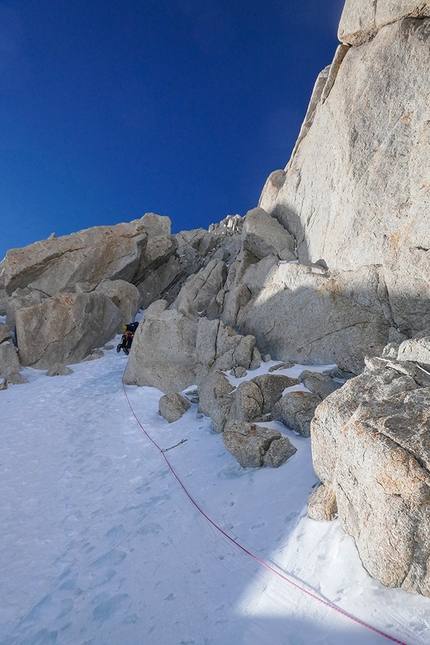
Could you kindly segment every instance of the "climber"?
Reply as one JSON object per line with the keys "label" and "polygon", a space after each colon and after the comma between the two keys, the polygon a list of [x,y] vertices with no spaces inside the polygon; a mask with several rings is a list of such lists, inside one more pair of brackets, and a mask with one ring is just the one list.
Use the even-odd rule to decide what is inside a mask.
{"label": "climber", "polygon": [[139,324],[138,322],[134,322],[129,324],[123,325],[124,332],[122,335],[122,339],[120,344],[118,344],[116,349],[118,353],[122,350],[127,355],[128,355],[132,344],[135,332]]}

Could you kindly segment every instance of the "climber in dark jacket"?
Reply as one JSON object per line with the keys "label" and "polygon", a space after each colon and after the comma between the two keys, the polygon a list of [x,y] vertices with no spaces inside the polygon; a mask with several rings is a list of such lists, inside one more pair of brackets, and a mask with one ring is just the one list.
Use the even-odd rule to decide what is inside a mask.
{"label": "climber in dark jacket", "polygon": [[123,326],[124,330],[122,337],[121,343],[117,345],[117,352],[119,353],[122,349],[125,354],[128,355],[132,344],[135,332],[139,324],[138,322],[134,322]]}

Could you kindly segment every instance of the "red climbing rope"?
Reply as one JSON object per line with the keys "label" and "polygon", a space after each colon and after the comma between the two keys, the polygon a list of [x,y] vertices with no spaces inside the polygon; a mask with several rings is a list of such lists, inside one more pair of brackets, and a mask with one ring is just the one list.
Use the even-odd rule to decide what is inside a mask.
{"label": "red climbing rope", "polygon": [[124,382],[123,387],[126,399],[133,415],[139,427],[152,444],[156,447],[164,459],[169,469],[192,504],[198,511],[213,527],[238,548],[245,553],[262,566],[298,590],[314,599],[328,608],[342,615],[348,619],[373,632],[399,645],[408,645],[407,643],[392,636],[356,617],[326,600],[314,594],[259,558],[246,548],[214,522],[197,503],[188,491],[172,466],[165,452],[148,433],[142,425],[133,408],[131,403]]}

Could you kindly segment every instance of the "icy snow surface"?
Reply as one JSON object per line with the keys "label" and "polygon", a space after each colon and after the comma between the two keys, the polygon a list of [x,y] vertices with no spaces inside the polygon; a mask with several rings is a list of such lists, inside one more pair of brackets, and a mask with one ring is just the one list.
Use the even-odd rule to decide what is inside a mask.
{"label": "icy snow surface", "polygon": [[[0,645],[343,645],[381,645],[389,640],[347,619],[277,577],[223,536],[196,510],[168,468],[163,457],[140,429],[126,401],[121,380],[127,357],[108,350],[102,359],[73,366],[73,375],[48,378],[43,371],[23,370],[29,382],[0,392],[0,484],[1,488]],[[430,643],[430,599],[383,587],[363,570],[352,539],[343,533],[338,522],[320,523],[306,518],[306,499],[316,481],[311,465],[310,442],[280,426],[299,451],[280,469],[242,469],[224,447],[221,436],[212,432],[209,418],[198,418],[195,404],[179,422],[170,425],[157,414],[160,392],[152,388],[126,387],[133,407],[144,428],[164,449],[185,438],[187,442],[165,453],[190,494],[213,521],[258,557],[341,608],[410,645]]]}

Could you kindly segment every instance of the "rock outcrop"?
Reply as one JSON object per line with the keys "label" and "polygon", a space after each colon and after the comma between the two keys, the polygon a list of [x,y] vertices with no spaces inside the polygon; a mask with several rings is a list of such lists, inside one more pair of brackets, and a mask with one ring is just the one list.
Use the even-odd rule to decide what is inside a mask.
{"label": "rock outcrop", "polygon": [[[430,310],[427,305],[430,296],[428,251],[430,247],[428,154],[430,88],[425,70],[430,62],[430,18],[403,17],[412,15],[428,16],[429,3],[402,1],[385,3],[363,2],[346,2],[340,37],[348,42],[364,42],[358,47],[350,47],[342,61],[328,96],[313,97],[314,107],[311,125],[297,147],[285,171],[278,171],[267,181],[259,205],[281,222],[296,238],[298,258],[302,262],[316,262],[322,258],[331,271],[356,271],[363,267],[372,267],[386,287],[389,309],[383,308],[380,313],[390,324],[411,336],[430,327]],[[361,293],[372,292],[372,287],[362,280]]]}
{"label": "rock outcrop", "polygon": [[310,497],[309,514],[316,519],[332,519],[337,513],[346,532],[354,537],[362,562],[370,574],[388,586],[398,586],[409,591],[430,595],[430,577],[427,564],[430,556],[430,522],[429,518],[430,492],[430,432],[429,428],[430,376],[411,363],[372,359],[363,374],[349,381],[317,407],[311,429],[312,451],[315,471],[324,485]]}
{"label": "rock outcrop", "polygon": [[430,2],[426,0],[421,1],[413,0],[392,0],[384,2],[376,2],[372,0],[346,0],[339,26],[338,32],[339,40],[350,45],[361,45],[369,40],[384,26],[409,17],[430,17]]}
{"label": "rock outcrop", "polygon": [[206,315],[208,308],[223,286],[227,275],[227,268],[224,262],[219,259],[214,259],[209,262],[205,268],[196,274],[191,275],[183,286],[178,296],[172,306],[179,311],[184,310],[193,310],[196,315]]}
{"label": "rock outcrop", "polygon": [[[234,261],[240,248],[241,216],[228,217],[210,232],[202,229],[171,235],[171,219],[148,212],[139,220],[113,226],[96,227],[58,238],[54,234],[48,239],[23,248],[9,250],[0,267],[0,310],[6,315],[9,326],[14,331],[17,311],[33,307],[61,294],[97,294],[107,296],[121,313],[115,332],[121,331],[122,324],[133,321],[138,310],[165,296],[169,305],[175,300],[188,277],[192,277],[182,295],[182,305],[179,301],[177,306],[196,312],[208,307],[217,295],[226,277],[225,261]],[[42,363],[30,356],[29,347],[33,345],[32,332],[25,332],[21,325],[18,341],[24,361],[47,367],[50,360],[77,360],[80,353],[68,348],[58,358],[51,352],[46,352]],[[93,334],[88,336],[98,343],[100,338],[112,332],[112,325],[103,317],[98,325],[106,325],[97,337]],[[49,325],[55,324],[52,317],[58,309],[54,302],[44,308],[49,314]],[[217,313],[218,305],[214,303],[212,312]],[[39,347],[46,348],[43,342]]]}
{"label": "rock outcrop", "polygon": [[[245,370],[260,366],[261,357],[255,346],[255,338],[251,336],[242,336],[218,320],[209,321],[205,316],[199,318],[194,306],[189,306],[189,300],[184,298],[180,311],[174,307],[168,308],[168,303],[163,300],[157,301],[149,307],[135,335],[128,363],[124,375],[124,383],[154,386],[167,394],[180,391],[192,385],[201,383],[209,374],[217,370],[231,370],[241,365]],[[184,288],[188,294],[187,283]]]}
{"label": "rock outcrop", "polygon": [[274,255],[281,260],[290,261],[296,260],[296,256],[294,252],[295,240],[286,229],[273,218],[262,208],[256,208],[248,211],[243,228],[242,241],[242,248],[250,253],[256,258],[260,260],[270,255]]}
{"label": "rock outcrop", "polygon": [[381,352],[387,340],[390,322],[385,315],[388,306],[385,287],[374,267],[364,267],[354,272],[334,273],[318,264],[281,262],[272,254],[257,263],[251,264],[246,270],[238,286],[226,293],[221,317],[233,325],[242,333],[254,335],[260,352],[267,352],[280,359],[303,363],[340,363],[350,371],[357,374],[362,370],[364,354]]}
{"label": "rock outcrop", "polygon": [[11,330],[15,332],[16,318],[16,311],[23,308],[30,307],[34,305],[39,304],[48,297],[39,290],[34,290],[26,287],[16,289],[11,296],[7,298],[5,303],[6,321]]}
{"label": "rock outcrop", "polygon": [[73,291],[76,283],[85,282],[96,287],[103,279],[121,279],[131,282],[139,268],[142,253],[146,246],[148,237],[143,220],[136,220],[128,224],[120,224],[111,227],[105,226],[95,227],[76,233],[35,243],[21,249],[12,249],[7,252],[5,260],[5,288],[10,295],[18,288],[30,288],[51,296],[62,292]]}
{"label": "rock outcrop", "polygon": [[120,322],[116,331],[119,333],[123,332],[122,326],[134,321],[139,308],[140,300],[140,294],[138,290],[134,285],[123,280],[104,280],[95,289],[94,293],[103,295],[107,297],[113,302],[120,312]]}
{"label": "rock outcrop", "polygon": [[45,300],[39,304],[17,310],[16,315],[16,332],[21,364],[41,369],[48,369],[56,363],[76,363],[88,356],[95,347],[101,347],[114,336],[121,320],[121,312],[110,299],[104,295],[95,293],[64,293]]}

